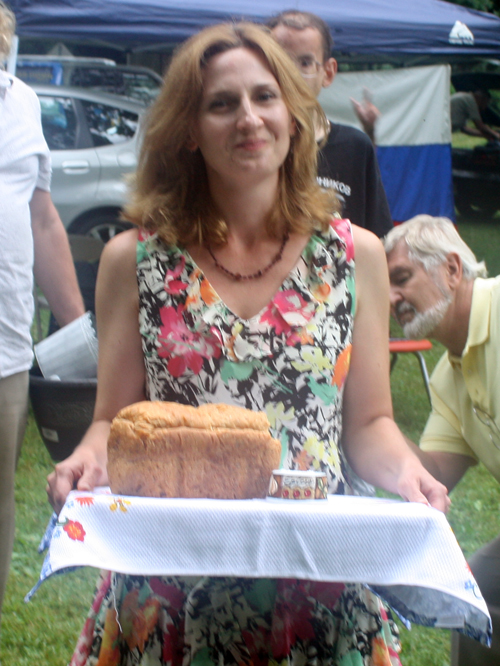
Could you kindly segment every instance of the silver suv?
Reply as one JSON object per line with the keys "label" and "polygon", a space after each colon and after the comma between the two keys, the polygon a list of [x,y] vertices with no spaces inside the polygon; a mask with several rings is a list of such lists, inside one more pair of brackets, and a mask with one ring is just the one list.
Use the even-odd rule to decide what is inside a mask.
{"label": "silver suv", "polygon": [[130,225],[119,220],[120,210],[125,201],[126,193],[125,175],[135,170],[138,151],[140,118],[145,109],[143,104],[116,95],[78,88],[32,85],[41,103],[43,131],[51,152],[53,172],[51,189],[54,203],[68,232],[74,234],[92,235],[101,238],[104,242]]}

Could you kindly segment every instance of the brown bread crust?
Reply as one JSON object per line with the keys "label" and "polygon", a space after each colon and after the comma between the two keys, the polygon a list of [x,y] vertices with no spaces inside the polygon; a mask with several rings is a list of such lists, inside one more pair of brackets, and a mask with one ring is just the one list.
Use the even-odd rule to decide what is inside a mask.
{"label": "brown bread crust", "polygon": [[223,404],[206,404],[199,407],[194,407],[172,402],[150,401],[143,401],[128,406],[119,411],[114,421],[122,419],[138,424],[143,423],[145,428],[154,427],[176,427],[185,426],[193,428],[203,428],[208,429],[220,427],[225,428],[245,428],[268,431],[270,424],[264,412],[255,412],[239,407]]}
{"label": "brown bread crust", "polygon": [[204,497],[220,499],[245,499],[265,497],[273,469],[279,466],[282,445],[269,434],[269,423],[265,414],[226,405],[207,405],[197,408],[166,402],[142,402],[123,408],[113,421],[108,442],[108,475],[111,489],[113,493],[154,497]]}

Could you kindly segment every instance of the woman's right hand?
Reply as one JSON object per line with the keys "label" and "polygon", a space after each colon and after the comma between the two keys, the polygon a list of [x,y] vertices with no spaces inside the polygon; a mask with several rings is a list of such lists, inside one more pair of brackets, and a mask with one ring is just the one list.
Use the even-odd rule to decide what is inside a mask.
{"label": "woman's right hand", "polygon": [[46,489],[49,501],[57,515],[61,511],[69,492],[74,489],[85,491],[91,491],[97,486],[107,485],[108,481],[106,463],[107,465],[107,439],[109,432],[109,422],[95,422],[90,427],[81,443],[68,458],[57,464],[54,470],[47,478],[48,483]]}
{"label": "woman's right hand", "polygon": [[70,490],[92,491],[98,485],[108,485],[107,466],[107,443],[111,422],[121,408],[145,399],[145,367],[138,322],[139,300],[136,266],[137,238],[139,233],[134,229],[118,234],[106,244],[100,259],[96,291],[96,312],[99,346],[98,381],[94,420],[81,442],[72,455],[57,465],[48,478],[47,494],[50,502],[56,512],[60,512]]}

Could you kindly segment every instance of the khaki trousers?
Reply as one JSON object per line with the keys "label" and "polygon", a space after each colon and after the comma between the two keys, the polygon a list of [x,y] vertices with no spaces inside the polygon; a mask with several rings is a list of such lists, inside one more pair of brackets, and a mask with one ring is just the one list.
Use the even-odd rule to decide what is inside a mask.
{"label": "khaki trousers", "polygon": [[451,666],[500,666],[500,535],[475,553],[469,561],[471,569],[486,602],[492,619],[493,632],[492,648],[487,648],[475,641],[455,632],[452,632],[451,654]]}
{"label": "khaki trousers", "polygon": [[15,471],[27,422],[29,374],[27,370],[0,380],[0,615],[10,564],[14,539],[15,519],[14,484]]}

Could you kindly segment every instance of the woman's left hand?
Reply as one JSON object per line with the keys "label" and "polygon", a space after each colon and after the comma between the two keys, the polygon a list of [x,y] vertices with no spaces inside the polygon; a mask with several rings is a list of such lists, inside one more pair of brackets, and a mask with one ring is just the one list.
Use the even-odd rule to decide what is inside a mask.
{"label": "woman's left hand", "polygon": [[446,487],[430,474],[407,444],[393,417],[390,386],[389,335],[389,281],[385,253],[379,240],[365,230],[353,227],[356,257],[356,286],[357,304],[354,326],[350,368],[344,391],[343,416],[343,448],[354,471],[364,480],[378,487],[399,495],[409,501],[425,503],[446,513],[450,503]]}
{"label": "woman's left hand", "polygon": [[397,482],[397,492],[405,500],[427,504],[445,513],[448,511],[451,503],[446,487],[432,476],[423,466],[415,455],[414,460],[410,460],[405,464]]}

